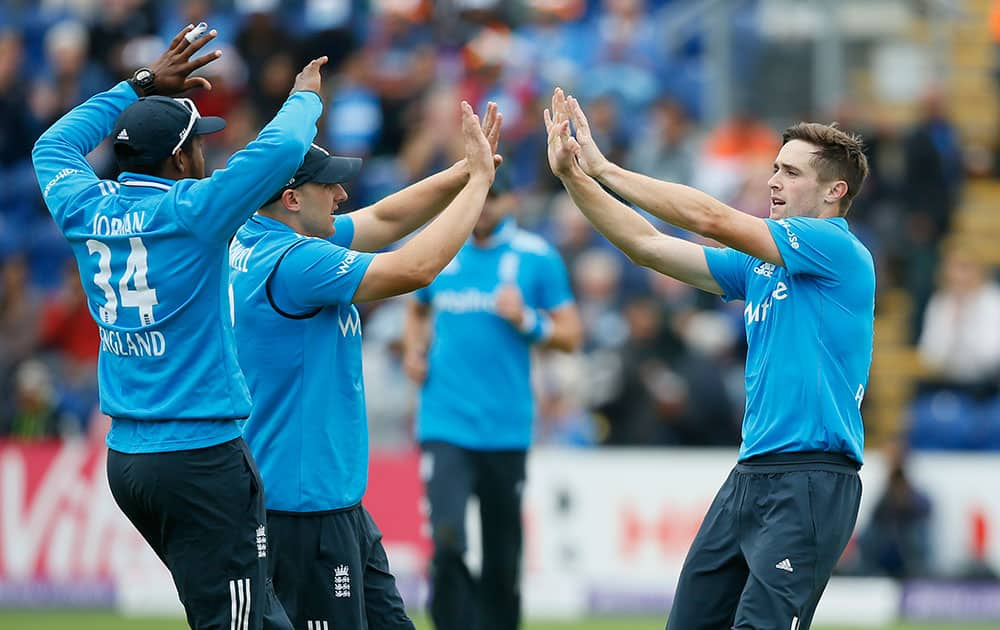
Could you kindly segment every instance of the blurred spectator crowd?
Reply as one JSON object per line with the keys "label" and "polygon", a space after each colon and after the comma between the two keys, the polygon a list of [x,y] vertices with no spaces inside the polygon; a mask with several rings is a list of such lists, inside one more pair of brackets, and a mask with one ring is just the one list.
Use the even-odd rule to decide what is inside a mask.
{"label": "blurred spectator crowd", "polygon": [[[767,181],[786,120],[772,120],[744,97],[765,66],[756,62],[768,45],[753,25],[754,2],[739,2],[730,15],[740,76],[730,117],[708,125],[702,96],[707,76],[704,33],[692,0],[449,0],[295,0],[82,0],[10,2],[0,12],[0,435],[30,438],[77,435],[103,436],[107,421],[96,408],[97,335],[69,251],[42,204],[28,155],[36,137],[70,108],[152,61],[182,25],[204,21],[218,29],[223,58],[204,69],[215,89],[192,95],[202,114],[226,117],[227,129],[206,139],[209,170],[247,143],[281,106],[300,66],[313,57],[328,54],[325,107],[318,140],[334,152],[366,158],[362,176],[348,187],[351,208],[360,208],[453,162],[461,153],[457,102],[466,98],[480,111],[487,100],[497,100],[505,116],[501,149],[505,169],[519,192],[519,223],[553,241],[566,260],[586,329],[585,349],[574,356],[540,353],[534,373],[538,394],[538,443],[573,445],[736,445],[742,413],[744,343],[742,304],[724,305],[720,300],[630,263],[591,228],[548,171],[541,112],[556,84],[581,98],[599,143],[614,161],[655,177],[696,186],[751,214],[768,215]],[[866,137],[873,175],[850,211],[851,225],[876,256],[880,291],[904,289],[915,303],[914,337],[935,376],[928,388],[995,405],[1000,359],[1000,291],[988,270],[942,241],[961,196],[965,170],[958,135],[939,92],[928,90],[915,123],[901,128],[883,122],[845,101],[835,112],[803,112],[802,118],[833,121]],[[406,447],[412,440],[414,390],[399,365],[403,297],[365,309],[366,382],[373,444],[381,448]],[[104,144],[89,156],[101,177],[116,176],[112,154]]]}

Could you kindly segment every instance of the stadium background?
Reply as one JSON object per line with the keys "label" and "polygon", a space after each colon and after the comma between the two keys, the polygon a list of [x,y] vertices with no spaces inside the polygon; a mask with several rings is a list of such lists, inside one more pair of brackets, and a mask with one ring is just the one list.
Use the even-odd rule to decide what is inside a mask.
{"label": "stadium background", "polygon": [[[829,625],[879,627],[930,620],[950,628],[1000,625],[1000,396],[1000,292],[995,271],[1000,259],[1000,180],[995,179],[1000,8],[989,0],[449,0],[294,0],[41,0],[5,0],[0,11],[0,628],[180,627],[170,579],[116,510],[103,477],[105,419],[96,408],[96,327],[89,321],[71,254],[42,205],[28,156],[35,137],[68,109],[154,59],[181,25],[204,20],[219,30],[224,57],[205,69],[216,89],[193,95],[202,113],[226,116],[229,127],[206,145],[210,169],[247,142],[280,106],[299,67],[312,56],[330,55],[319,141],[336,152],[366,158],[363,176],[348,188],[355,209],[451,163],[460,152],[456,102],[496,100],[504,113],[503,166],[521,194],[520,222],[552,240],[566,260],[586,328],[585,348],[574,356],[539,354],[534,368],[540,412],[527,496],[526,603],[529,618],[570,620],[555,627],[614,627],[658,627],[669,605],[671,585],[700,516],[735,455],[742,405],[743,305],[728,305],[630,264],[590,228],[546,168],[541,111],[556,84],[581,98],[605,152],[634,170],[700,187],[748,213],[767,215],[766,181],[783,126],[801,119],[837,122],[866,138],[873,175],[850,211],[851,225],[875,254],[878,276],[875,353],[864,409],[867,433],[864,502],[858,528],[820,612]],[[398,362],[403,299],[374,304],[364,312],[366,377],[374,458],[368,504],[379,519],[407,601],[420,608],[427,550],[412,434],[414,392]],[[114,176],[106,144],[89,156],[100,174]],[[168,621],[122,621],[120,615],[155,615]],[[572,622],[583,617],[604,618],[604,626]]]}

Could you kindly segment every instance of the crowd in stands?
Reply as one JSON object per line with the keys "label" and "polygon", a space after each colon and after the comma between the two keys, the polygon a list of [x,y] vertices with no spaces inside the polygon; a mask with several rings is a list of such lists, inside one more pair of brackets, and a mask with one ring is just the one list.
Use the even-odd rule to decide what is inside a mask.
{"label": "crowd in stands", "polygon": [[[538,442],[567,445],[736,445],[742,413],[744,341],[742,304],[731,304],[629,263],[589,226],[547,169],[541,111],[556,84],[583,100],[600,146],[617,162],[656,177],[696,186],[751,214],[768,215],[767,181],[786,120],[770,120],[765,112],[741,106],[716,126],[706,123],[704,34],[697,20],[679,20],[689,0],[450,0],[296,0],[97,0],[13,2],[0,7],[0,434],[26,439],[78,435],[103,436],[107,421],[96,407],[97,328],[89,316],[70,250],[55,229],[41,201],[28,156],[35,138],[67,110],[151,61],[183,24],[205,21],[218,30],[223,57],[204,69],[215,89],[192,94],[202,114],[226,117],[227,129],[207,139],[208,169],[216,168],[257,133],[282,104],[298,69],[314,56],[329,55],[324,114],[317,141],[337,153],[365,158],[362,177],[348,186],[350,208],[362,207],[454,161],[461,153],[457,102],[466,98],[480,111],[487,100],[496,100],[505,115],[501,151],[520,196],[519,222],[554,242],[566,260],[586,330],[585,350],[572,356],[540,354],[534,374],[538,395]],[[974,399],[1000,417],[995,390],[1000,366],[1000,291],[988,272],[942,241],[960,198],[965,172],[958,135],[939,92],[930,91],[921,104],[919,121],[905,129],[883,124],[851,106],[809,114],[865,136],[873,175],[851,210],[851,225],[875,254],[880,291],[903,288],[917,305],[913,339],[938,378],[927,386],[957,392],[958,400]],[[399,365],[403,298],[374,305],[363,313],[372,444],[380,449],[411,445],[414,390]],[[743,78],[734,88],[751,89],[754,52],[767,44],[742,12],[753,12],[754,2],[745,2],[733,17]],[[106,143],[89,157],[101,177],[117,175]],[[966,445],[935,434],[927,446]]]}

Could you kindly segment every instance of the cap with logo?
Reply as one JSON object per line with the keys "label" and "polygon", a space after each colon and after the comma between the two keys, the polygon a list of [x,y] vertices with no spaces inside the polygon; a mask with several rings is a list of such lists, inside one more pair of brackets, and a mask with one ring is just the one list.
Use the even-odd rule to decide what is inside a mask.
{"label": "cap with logo", "polygon": [[293,189],[310,182],[322,184],[338,184],[352,180],[360,171],[363,162],[361,158],[336,156],[316,144],[312,144],[295,174],[288,182],[267,201],[266,205],[278,200],[286,189]]}
{"label": "cap with logo", "polygon": [[212,116],[202,117],[193,101],[187,98],[172,98],[164,96],[150,96],[142,98],[128,107],[119,115],[112,135],[116,155],[120,166],[137,165],[150,166],[155,165],[177,152],[191,136],[208,134],[222,130],[226,124],[223,118]]}

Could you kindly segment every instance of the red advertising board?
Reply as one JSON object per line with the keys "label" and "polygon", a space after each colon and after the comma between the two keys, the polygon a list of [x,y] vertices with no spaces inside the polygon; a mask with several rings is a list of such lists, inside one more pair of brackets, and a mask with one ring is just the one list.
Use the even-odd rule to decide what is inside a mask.
{"label": "red advertising board", "polygon": [[[106,447],[98,442],[62,442],[26,443],[0,440],[0,600],[57,600],[67,596],[65,590],[54,592],[52,588],[61,584],[78,592],[81,586],[114,585],[120,575],[135,575],[142,567],[160,562],[116,506],[106,479]],[[416,451],[373,455],[370,468],[370,490],[364,500],[383,532],[387,548],[404,549],[409,559],[422,567],[430,546],[422,531],[421,501],[422,487],[418,473],[419,457]],[[98,599],[105,597],[109,588],[103,588]]]}

